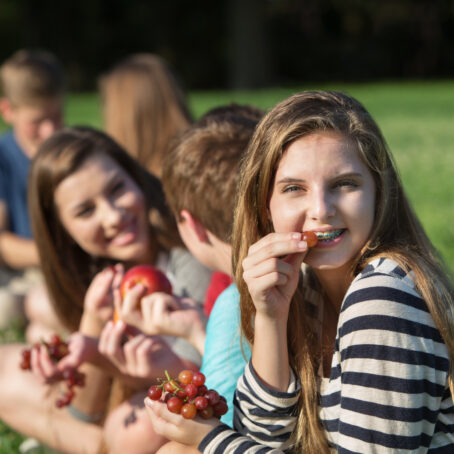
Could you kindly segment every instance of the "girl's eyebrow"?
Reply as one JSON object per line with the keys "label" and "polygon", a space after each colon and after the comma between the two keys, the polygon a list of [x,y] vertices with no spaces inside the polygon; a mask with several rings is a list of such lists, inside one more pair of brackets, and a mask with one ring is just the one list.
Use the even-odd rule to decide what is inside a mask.
{"label": "girl's eyebrow", "polygon": [[294,177],[285,177],[276,182],[276,184],[288,183],[293,182],[303,183],[305,180]]}
{"label": "girl's eyebrow", "polygon": [[[118,171],[114,171],[114,172],[111,177],[110,176],[106,183],[103,187],[102,190],[103,194],[112,184],[117,177],[118,177],[119,173]],[[71,211],[76,212],[80,209],[84,208],[90,200],[86,199],[69,208]]]}
{"label": "girl's eyebrow", "polygon": [[[363,178],[362,174],[358,172],[347,172],[345,173],[341,173],[337,174],[331,178],[329,179],[334,180],[345,178]],[[306,180],[295,177],[283,177],[283,178],[277,181],[276,184],[293,183],[304,183]]]}

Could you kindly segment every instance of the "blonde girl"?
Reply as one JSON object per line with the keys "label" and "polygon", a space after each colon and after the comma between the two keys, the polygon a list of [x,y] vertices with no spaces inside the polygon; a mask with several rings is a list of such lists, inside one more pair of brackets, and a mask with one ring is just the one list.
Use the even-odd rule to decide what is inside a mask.
{"label": "blonde girl", "polygon": [[[360,103],[347,95],[335,91],[301,92],[275,106],[259,124],[243,164],[236,208],[233,246],[235,277],[240,292],[243,333],[252,345],[252,358],[237,386],[235,426],[239,433],[215,423],[191,422],[192,439],[178,424],[178,420],[159,403],[146,402],[157,432],[206,452],[245,452],[280,452],[284,450],[314,454],[333,452],[366,454],[379,452],[446,453],[454,451],[454,419],[452,373],[454,350],[453,287],[439,257],[410,206],[386,143],[375,121]],[[318,239],[317,246],[308,248],[306,231],[314,232]]]}

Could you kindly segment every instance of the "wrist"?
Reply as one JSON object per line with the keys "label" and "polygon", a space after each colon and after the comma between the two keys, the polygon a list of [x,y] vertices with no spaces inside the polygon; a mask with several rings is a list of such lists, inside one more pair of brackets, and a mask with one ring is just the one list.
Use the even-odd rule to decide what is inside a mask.
{"label": "wrist", "polygon": [[104,325],[103,321],[98,318],[95,314],[88,311],[84,311],[82,318],[80,323],[79,332],[86,336],[95,337],[99,337]]}

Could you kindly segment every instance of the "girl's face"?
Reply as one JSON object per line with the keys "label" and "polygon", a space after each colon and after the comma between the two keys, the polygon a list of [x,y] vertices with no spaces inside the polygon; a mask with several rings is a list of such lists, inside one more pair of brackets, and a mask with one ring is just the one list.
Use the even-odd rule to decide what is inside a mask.
{"label": "girl's face", "polygon": [[108,258],[121,261],[140,261],[147,254],[149,247],[149,232],[145,200],[142,192],[131,177],[113,159],[102,153],[97,153],[86,160],[78,170],[66,178],[58,185],[54,195],[56,204],[61,221],[68,233],[81,248],[90,255]]}
{"label": "girl's face", "polygon": [[336,270],[348,265],[365,244],[369,237],[374,220],[375,198],[375,185],[372,175],[350,143],[340,135],[332,132],[322,132],[303,137],[291,143],[281,159],[276,173],[269,204],[270,217],[276,232],[293,232],[312,231],[316,232],[319,240],[316,246],[310,249],[305,259],[306,263],[318,270]]}

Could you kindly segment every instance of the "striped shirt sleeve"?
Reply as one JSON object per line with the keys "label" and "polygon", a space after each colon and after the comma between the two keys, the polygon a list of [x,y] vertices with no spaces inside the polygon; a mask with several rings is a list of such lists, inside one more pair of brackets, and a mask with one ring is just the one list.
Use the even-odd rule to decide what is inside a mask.
{"label": "striped shirt sleeve", "polygon": [[209,434],[200,444],[199,450],[205,454],[234,453],[284,453],[290,436],[296,423],[296,415],[295,411],[298,400],[299,390],[299,385],[294,373],[291,371],[291,380],[287,392],[280,392],[269,389],[263,384],[254,372],[251,362],[249,362],[242,377],[239,379],[234,401],[234,425],[236,432],[223,424]]}

